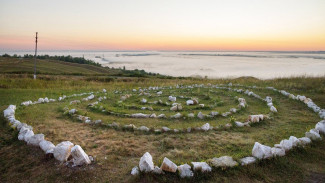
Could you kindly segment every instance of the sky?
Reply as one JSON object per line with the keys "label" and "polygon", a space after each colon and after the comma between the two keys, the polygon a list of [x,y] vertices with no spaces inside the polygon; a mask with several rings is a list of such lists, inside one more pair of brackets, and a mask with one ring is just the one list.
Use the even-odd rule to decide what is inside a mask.
{"label": "sky", "polygon": [[175,51],[179,50],[216,51],[314,51],[325,50],[325,0],[54,0],[0,0],[0,50],[34,50],[35,32],[39,32],[39,50],[158,50],[168,50]]}

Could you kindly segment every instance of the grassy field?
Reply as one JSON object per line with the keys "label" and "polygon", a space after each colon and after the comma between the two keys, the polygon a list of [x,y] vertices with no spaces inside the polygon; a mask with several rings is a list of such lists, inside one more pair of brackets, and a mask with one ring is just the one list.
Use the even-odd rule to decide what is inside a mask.
{"label": "grassy field", "polygon": [[[138,164],[140,158],[146,151],[150,152],[156,165],[160,165],[165,156],[177,164],[188,163],[192,161],[205,161],[211,158],[225,155],[229,155],[237,159],[250,155],[255,140],[271,146],[292,135],[301,137],[320,120],[318,116],[301,103],[290,99],[272,91],[261,89],[251,89],[256,93],[263,97],[268,95],[272,97],[279,112],[270,119],[249,128],[234,128],[203,133],[177,134],[161,134],[121,131],[103,126],[95,126],[83,124],[63,114],[61,110],[72,100],[83,98],[78,97],[61,102],[49,104],[42,104],[26,107],[19,106],[16,113],[16,118],[33,126],[36,133],[43,133],[47,139],[56,144],[64,140],[68,140],[83,147],[86,153],[95,157],[95,163],[87,167],[75,168],[68,168],[52,159],[47,160],[41,150],[28,146],[17,140],[17,132],[11,129],[1,116],[0,133],[0,182],[150,182],[312,182],[325,180],[325,145],[324,140],[314,143],[304,149],[296,149],[284,157],[263,161],[253,165],[226,170],[215,170],[208,174],[195,174],[194,179],[180,179],[177,175],[167,174],[163,176],[149,175],[143,175],[135,178],[130,175],[131,168]],[[220,79],[211,80],[199,79],[120,78],[113,80],[97,80],[89,76],[67,76],[40,75],[40,79],[35,81],[24,75],[1,74],[0,79],[0,110],[4,109],[10,104],[19,105],[22,101],[31,100],[36,100],[41,97],[57,98],[63,94],[79,93],[107,89],[110,97],[102,105],[106,108],[116,109],[116,103],[122,94],[109,94],[115,90],[130,91],[134,88],[153,86],[166,86],[196,83],[226,84],[230,82],[243,85],[270,86],[309,97],[320,107],[325,108],[325,78],[285,78],[270,80],[259,80],[254,78]],[[143,119],[123,118],[105,114],[87,108],[88,101],[71,107],[77,108],[79,112],[95,119],[102,119],[104,123],[134,124],[137,126],[183,128],[190,126],[200,126],[207,122],[214,126],[229,123],[229,118],[218,117],[214,119],[199,120],[195,119]],[[237,120],[244,120],[251,113],[269,113],[265,103],[251,97],[241,94],[219,90],[209,94],[212,100],[204,97],[210,92],[206,90],[194,91],[185,91],[179,90],[174,92],[178,95],[197,95],[206,105],[213,100],[224,104],[216,105],[213,109],[223,112],[237,105],[234,96],[244,97],[249,105],[247,109],[234,115]],[[138,102],[142,97],[133,96],[124,103],[130,105],[143,106]],[[126,112],[131,113],[127,107],[119,107],[120,112]],[[164,101],[169,94],[167,90],[161,97]],[[201,110],[193,108],[188,108],[196,113]],[[160,97],[155,97],[148,100],[155,100]],[[142,112],[137,109],[131,112]],[[173,114],[166,110],[165,114]],[[156,108],[157,115],[160,108]]]}
{"label": "grassy field", "polygon": [[[58,75],[68,75],[91,76],[116,76],[123,77],[121,76],[128,77],[150,77],[171,78],[169,77],[152,73],[147,73],[142,70],[125,70],[118,68],[111,68],[92,65],[86,64],[82,64],[66,62],[57,60],[49,59],[36,59],[37,70],[37,74]],[[4,57],[0,56],[0,74],[34,74],[34,58],[26,58]]]}

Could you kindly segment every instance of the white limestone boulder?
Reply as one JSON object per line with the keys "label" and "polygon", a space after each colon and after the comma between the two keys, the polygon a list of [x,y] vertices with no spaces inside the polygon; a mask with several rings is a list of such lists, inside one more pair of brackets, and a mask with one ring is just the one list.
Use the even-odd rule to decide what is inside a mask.
{"label": "white limestone boulder", "polygon": [[187,100],[186,103],[186,105],[193,105],[194,104],[193,100]]}
{"label": "white limestone boulder", "polygon": [[137,129],[140,131],[150,132],[149,131],[150,129],[149,128],[145,126],[142,126]]}
{"label": "white limestone boulder", "polygon": [[170,131],[170,128],[166,127],[162,127],[162,131],[166,132]]}
{"label": "white limestone boulder", "polygon": [[321,120],[323,121],[318,122],[315,127],[315,129],[319,131],[319,132],[324,134],[325,136],[325,120]]}
{"label": "white limestone boulder", "polygon": [[178,111],[182,110],[182,105],[180,104],[175,104],[177,105],[173,105],[170,109],[172,111]]}
{"label": "white limestone boulder", "polygon": [[170,96],[169,95],[168,100],[172,102],[176,102],[176,97]]}
{"label": "white limestone boulder", "polygon": [[44,140],[44,134],[36,134],[32,136],[28,139],[27,143],[28,145],[39,146],[40,142]]}
{"label": "white limestone boulder", "polygon": [[163,160],[162,164],[160,168],[164,171],[171,172],[175,173],[177,170],[177,165],[170,160],[169,160],[166,156]]}
{"label": "white limestone boulder", "polygon": [[206,172],[211,172],[212,169],[211,168],[206,162],[191,162],[193,166],[193,170],[195,171],[199,171],[203,173]]}
{"label": "white limestone boulder", "polygon": [[200,111],[197,116],[199,119],[204,119],[204,116],[202,112]]}
{"label": "white limestone boulder", "polygon": [[273,147],[271,149],[273,157],[279,156],[280,157],[285,156],[285,150],[283,148]]}
{"label": "white limestone boulder", "polygon": [[161,114],[156,117],[158,118],[166,118],[166,115],[165,114]]}
{"label": "white limestone boulder", "polygon": [[256,158],[254,157],[247,157],[240,159],[240,162],[242,166],[251,164],[256,162]]}
{"label": "white limestone boulder", "polygon": [[272,154],[271,147],[264,145],[261,144],[257,142],[256,141],[252,150],[252,155],[257,158],[260,159],[266,159],[272,157]]}
{"label": "white limestone boulder", "polygon": [[139,167],[141,172],[150,172],[154,170],[154,166],[153,162],[152,157],[149,152],[146,152],[141,158],[139,162]]}
{"label": "white limestone boulder", "polygon": [[133,167],[131,171],[131,175],[136,176],[140,174],[140,172],[138,166],[134,166],[136,167]]}
{"label": "white limestone boulder", "polygon": [[75,145],[69,141],[64,141],[56,145],[53,151],[54,158],[61,162],[63,162],[67,161],[67,160],[71,154],[71,148]]}
{"label": "white limestone boulder", "polygon": [[271,112],[276,113],[278,112],[277,109],[273,106],[271,106],[270,109]]}
{"label": "white limestone boulder", "polygon": [[14,116],[15,112],[15,110],[12,110],[14,109],[8,107],[8,108],[3,111],[5,119],[6,118],[8,118],[10,116]]}
{"label": "white limestone boulder", "polygon": [[182,114],[181,113],[177,113],[177,114],[171,116],[171,118],[176,119],[178,119],[182,117]]}
{"label": "white limestone boulder", "polygon": [[142,98],[141,101],[141,103],[147,103],[147,100],[144,98]]}
{"label": "white limestone boulder", "polygon": [[311,139],[307,137],[303,137],[298,139],[299,141],[298,145],[301,146],[305,146],[311,143]]}
{"label": "white limestone boulder", "polygon": [[39,144],[40,148],[45,152],[43,153],[47,153],[45,154],[52,152],[53,154],[53,151],[55,147],[55,146],[52,142],[44,140],[42,140]]}
{"label": "white limestone boulder", "polygon": [[72,109],[70,110],[69,111],[70,116],[71,115],[76,113],[78,111],[76,109]]}
{"label": "white limestone boulder", "polygon": [[235,125],[238,127],[244,127],[246,125],[244,123],[237,121],[235,121]]}
{"label": "white limestone boulder", "polygon": [[29,140],[33,135],[34,137],[34,132],[32,130],[28,130],[25,134],[24,136],[24,140],[27,144]]}
{"label": "white limestone boulder", "polygon": [[186,116],[189,118],[194,118],[195,117],[194,113],[190,113]]}
{"label": "white limestone boulder", "polygon": [[192,177],[194,176],[194,174],[191,170],[191,166],[188,165],[188,164],[185,164],[181,165],[177,167],[179,174],[180,177],[182,178],[189,177],[187,178]]}
{"label": "white limestone boulder", "polygon": [[264,120],[264,116],[261,114],[259,115],[250,115],[249,117],[249,121],[253,123],[259,122],[263,120]]}
{"label": "white limestone boulder", "polygon": [[299,139],[294,136],[290,136],[289,140],[292,142],[292,146],[294,147],[298,146],[299,142]]}
{"label": "white limestone boulder", "polygon": [[75,145],[75,146],[71,148],[71,153],[73,160],[73,162],[74,166],[78,166],[90,164],[91,162],[89,158],[89,157],[79,145]]}
{"label": "white limestone boulder", "polygon": [[322,139],[320,135],[318,130],[314,129],[309,130],[311,131],[305,133],[305,137],[307,137],[314,141],[319,140],[321,140]]}
{"label": "white limestone boulder", "polygon": [[213,116],[218,116],[219,114],[219,112],[218,112],[214,111],[216,112],[211,112],[210,115]]}
{"label": "white limestone boulder", "polygon": [[220,168],[232,167],[236,166],[239,164],[235,161],[234,161],[232,157],[228,156],[223,156],[218,158],[214,158],[209,162],[211,163],[213,167],[222,167]]}
{"label": "white limestone boulder", "polygon": [[293,146],[293,142],[290,140],[285,139],[280,142],[280,146],[286,151],[287,151],[291,150]]}
{"label": "white limestone boulder", "polygon": [[208,123],[204,124],[201,128],[201,130],[206,131],[208,131],[210,129],[210,125],[211,124]]}
{"label": "white limestone boulder", "polygon": [[134,113],[136,114],[131,114],[131,117],[134,118],[149,118],[150,115],[141,113]]}
{"label": "white limestone boulder", "polygon": [[163,170],[157,166],[155,166],[153,171],[151,171],[155,174],[165,174]]}
{"label": "white limestone boulder", "polygon": [[19,141],[20,140],[24,140],[24,137],[27,132],[31,130],[30,129],[24,126],[23,125],[20,129],[18,136]]}

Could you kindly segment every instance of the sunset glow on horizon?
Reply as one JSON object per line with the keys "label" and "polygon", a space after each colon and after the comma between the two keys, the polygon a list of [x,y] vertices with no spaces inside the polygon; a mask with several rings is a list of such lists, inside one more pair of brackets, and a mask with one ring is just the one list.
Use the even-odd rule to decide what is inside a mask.
{"label": "sunset glow on horizon", "polygon": [[115,1],[111,0],[103,1],[77,0],[65,1],[61,0],[51,1],[32,0],[32,1],[4,0],[0,1],[0,50],[33,50],[35,33],[39,31],[39,50],[172,50],[194,50],[246,51],[310,51],[325,50],[325,0],[304,0],[300,1],[292,0],[253,0],[249,1],[239,0],[222,1],[218,0],[204,0],[198,1],[182,0],[174,1],[170,0],[158,1],[140,0],[136,1],[128,0]]}

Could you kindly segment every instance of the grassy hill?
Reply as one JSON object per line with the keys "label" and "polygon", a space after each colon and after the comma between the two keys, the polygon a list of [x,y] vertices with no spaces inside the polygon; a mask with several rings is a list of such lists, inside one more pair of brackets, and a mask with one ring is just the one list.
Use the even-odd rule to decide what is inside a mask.
{"label": "grassy hill", "polygon": [[[37,74],[56,75],[79,75],[106,76],[114,76],[137,77],[158,77],[165,78],[168,76],[165,76],[153,73],[148,73],[142,70],[130,70],[116,69],[86,64],[73,63],[50,59],[37,59],[36,64],[37,70]],[[34,59],[32,58],[5,57],[1,56],[0,59],[0,73],[7,74],[34,74]]]}

